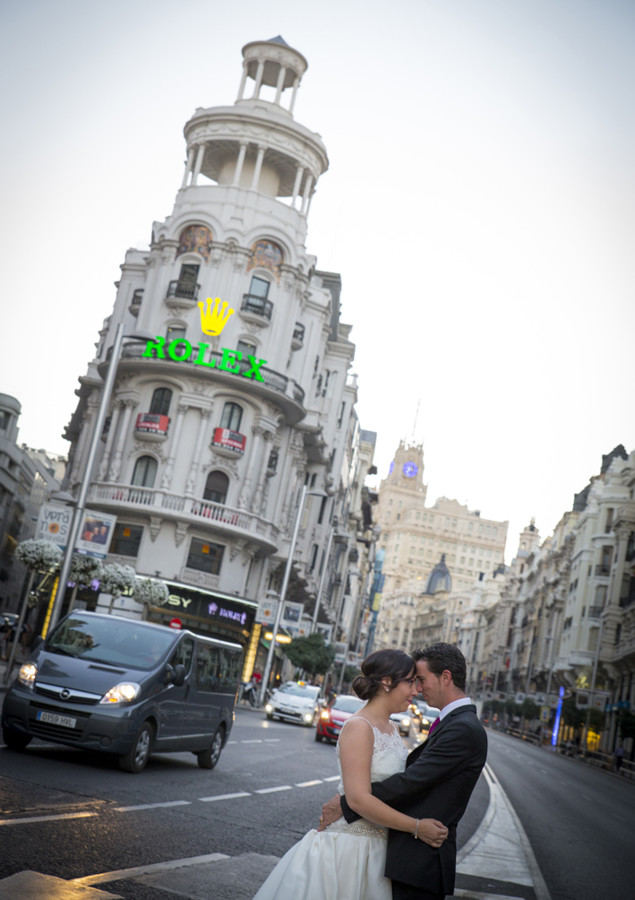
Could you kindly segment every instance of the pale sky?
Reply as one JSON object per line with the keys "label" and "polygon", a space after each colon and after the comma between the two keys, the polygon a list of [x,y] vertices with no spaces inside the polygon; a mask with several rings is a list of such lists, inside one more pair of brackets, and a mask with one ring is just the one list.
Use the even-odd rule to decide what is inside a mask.
{"label": "pale sky", "polygon": [[365,0],[217,3],[198,0],[112,0],[107,4],[74,0],[11,0],[0,11],[4,138],[0,146],[0,249],[3,271],[0,389],[22,402],[19,441],[59,454],[69,450],[61,435],[75,406],[77,381],[91,359],[103,319],[111,313],[120,266],[127,247],[147,247],[152,222],[169,216],[182,178],[185,150],[182,128],[197,106],[233,105],[240,81],[243,44],[280,35],[309,61],[295,108],[295,119],[323,136],[331,161],[312,202],[307,246],[323,269],[342,273],[342,319],[353,325],[361,427],[378,433],[376,463],[383,478],[400,439],[423,441],[429,502],[448,495],[491,518],[511,520],[506,558],[512,557],[520,529],[533,517],[544,539],[616,443],[635,450],[635,297],[635,111],[635,3],[615,0]]}

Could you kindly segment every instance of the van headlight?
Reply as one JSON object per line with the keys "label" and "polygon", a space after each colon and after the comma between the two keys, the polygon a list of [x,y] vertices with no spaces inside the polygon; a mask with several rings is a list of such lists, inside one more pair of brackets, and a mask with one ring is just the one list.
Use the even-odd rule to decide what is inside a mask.
{"label": "van headlight", "polygon": [[32,690],[34,686],[36,676],[39,668],[34,663],[28,662],[22,664],[19,670],[17,678],[22,685]]}
{"label": "van headlight", "polygon": [[309,712],[305,712],[303,717],[305,722],[308,723],[312,723],[314,718],[314,712],[312,711],[307,711]]}
{"label": "van headlight", "polygon": [[129,682],[124,682],[118,684],[109,690],[100,700],[100,704],[108,704],[125,703],[133,701],[138,695],[140,691],[140,684]]}
{"label": "van headlight", "polygon": [[274,708],[272,704],[269,701],[265,706],[265,712],[268,713],[272,713]]}

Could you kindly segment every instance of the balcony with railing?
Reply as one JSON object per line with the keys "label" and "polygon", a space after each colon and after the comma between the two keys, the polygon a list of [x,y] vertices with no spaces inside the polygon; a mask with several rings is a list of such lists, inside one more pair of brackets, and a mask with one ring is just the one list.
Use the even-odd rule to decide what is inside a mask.
{"label": "balcony with railing", "polygon": [[265,298],[254,294],[244,294],[240,310],[242,317],[251,322],[262,325],[267,324],[271,321],[273,309],[273,303]]}
{"label": "balcony with railing", "polygon": [[231,370],[219,367],[224,357],[221,352],[209,350],[205,351],[205,365],[194,365],[199,353],[197,346],[193,345],[191,354],[187,358],[173,359],[169,357],[167,341],[163,348],[163,358],[154,350],[152,355],[144,356],[147,347],[138,343],[123,344],[120,360],[120,367],[124,370],[129,370],[133,364],[135,368],[143,366],[148,368],[157,366],[168,367],[175,373],[182,373],[184,366],[191,367],[190,375],[195,372],[199,377],[208,378],[210,377],[227,385],[239,386],[242,390],[262,397],[282,409],[285,415],[285,424],[294,424],[304,418],[306,412],[304,408],[305,393],[302,387],[294,380],[266,366],[259,366],[259,378],[247,376],[253,365],[248,359],[231,363]]}
{"label": "balcony with railing", "polygon": [[250,511],[231,507],[215,502],[188,497],[160,489],[139,486],[104,483],[98,483],[91,486],[89,500],[105,510],[114,510],[143,513],[185,523],[195,528],[212,529],[218,536],[219,540],[245,540],[255,545],[267,556],[278,549],[279,530],[273,523]]}
{"label": "balcony with railing", "polygon": [[180,280],[169,281],[168,288],[165,299],[166,305],[172,309],[189,309],[193,307],[198,298],[200,288],[200,284],[188,281]]}

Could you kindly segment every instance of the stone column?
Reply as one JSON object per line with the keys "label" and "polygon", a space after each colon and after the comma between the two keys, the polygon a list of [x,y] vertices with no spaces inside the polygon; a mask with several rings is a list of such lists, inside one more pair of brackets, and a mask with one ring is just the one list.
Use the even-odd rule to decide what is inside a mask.
{"label": "stone column", "polygon": [[277,82],[276,91],[275,103],[280,105],[280,100],[285,78],[286,72],[286,67],[282,66],[280,69]]}
{"label": "stone column", "polygon": [[301,208],[301,213],[306,214],[308,207],[309,200],[312,186],[313,182],[313,176],[309,173],[306,179],[303,196]]}
{"label": "stone column", "polygon": [[201,416],[193,459],[192,460],[185,489],[185,495],[190,497],[194,496],[194,492],[200,467],[200,460],[204,439],[208,424],[212,414],[212,409],[201,409]]}
{"label": "stone column", "polygon": [[265,152],[265,147],[259,145],[258,153],[254,170],[251,187],[252,190],[258,190],[258,183]]}
{"label": "stone column", "polygon": [[297,95],[297,91],[299,86],[300,80],[300,76],[297,76],[294,82],[293,88],[292,95],[288,112],[292,115]]}
{"label": "stone column", "polygon": [[301,181],[304,171],[304,167],[299,165],[297,169],[296,174],[292,195],[291,206],[295,208],[296,201],[297,199]]}
{"label": "stone column", "polygon": [[238,93],[237,100],[242,100],[248,74],[248,69],[247,62],[243,60],[243,68],[241,80]]}
{"label": "stone column", "polygon": [[247,142],[241,141],[233,179],[232,181],[232,185],[239,185],[247,149]]}
{"label": "stone column", "polygon": [[117,481],[119,477],[125,440],[128,432],[131,415],[133,410],[137,404],[136,400],[129,398],[120,400],[120,404],[123,408],[123,415],[121,418],[121,423],[115,451],[109,470],[108,477],[108,481]]}
{"label": "stone column", "polygon": [[107,438],[106,444],[99,468],[98,480],[103,481],[107,474],[110,457],[114,443],[119,421],[120,413],[122,406],[121,402],[117,400],[114,405],[112,416]]}
{"label": "stone column", "polygon": [[180,188],[185,188],[187,185],[188,178],[193,166],[194,160],[194,154],[195,152],[192,146],[188,152],[187,162],[186,160],[184,175],[182,183]]}
{"label": "stone column", "polygon": [[197,153],[195,166],[193,172],[191,183],[191,185],[196,185],[198,177],[200,173],[202,165],[205,149],[205,143],[199,145]]}
{"label": "stone column", "polygon": [[161,489],[170,490],[173,473],[175,456],[179,446],[179,442],[184,416],[190,405],[183,403],[179,403],[177,410],[177,415],[170,443],[170,451],[161,481]]}
{"label": "stone column", "polygon": [[260,60],[258,64],[253,94],[252,93],[252,98],[258,98],[263,76],[264,68],[264,60]]}

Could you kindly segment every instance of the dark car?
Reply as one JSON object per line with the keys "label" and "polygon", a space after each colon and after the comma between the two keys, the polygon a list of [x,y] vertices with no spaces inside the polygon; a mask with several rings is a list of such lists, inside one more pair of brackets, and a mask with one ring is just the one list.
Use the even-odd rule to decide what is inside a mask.
{"label": "dark car", "polygon": [[315,738],[318,742],[324,740],[333,743],[337,742],[342,726],[347,719],[365,705],[365,701],[354,695],[339,695],[322,711],[318,718],[316,727]]}
{"label": "dark car", "polygon": [[85,749],[117,754],[121,769],[134,773],[142,771],[153,751],[168,752],[191,751],[202,768],[214,768],[232,727],[234,705],[242,664],[241,646],[166,627],[112,615],[75,611],[65,617],[23,665],[5,697],[2,713],[3,739],[10,750],[24,750],[34,737]]}

